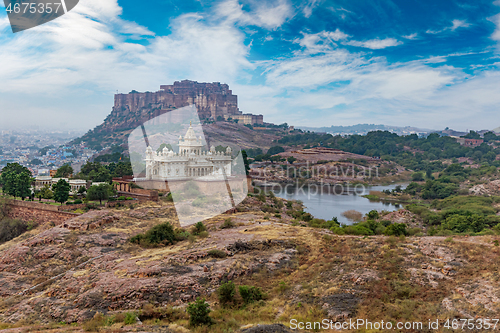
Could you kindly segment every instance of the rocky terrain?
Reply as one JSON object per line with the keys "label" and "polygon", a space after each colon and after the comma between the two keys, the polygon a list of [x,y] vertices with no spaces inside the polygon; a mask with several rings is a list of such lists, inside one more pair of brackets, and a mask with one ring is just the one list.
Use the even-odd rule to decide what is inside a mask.
{"label": "rocky terrain", "polygon": [[[6,332],[48,331],[157,332],[286,332],[292,318],[308,321],[363,319],[403,321],[455,318],[497,318],[500,313],[499,236],[463,237],[414,237],[400,238],[380,236],[363,237],[334,235],[327,229],[311,228],[292,219],[291,212],[300,208],[300,204],[279,204],[281,199],[267,197],[265,203],[249,196],[238,208],[236,213],[219,215],[206,222],[209,236],[181,241],[173,245],[147,248],[129,242],[130,237],[163,222],[176,223],[175,211],[171,202],[145,203],[136,206],[90,211],[59,226],[42,225],[0,246],[0,317]],[[228,281],[261,287],[266,296],[263,301],[243,306],[236,304],[222,308],[215,292],[222,282]],[[190,328],[184,308],[199,296],[205,297],[210,304],[216,324],[210,327]],[[138,317],[134,325],[105,319],[99,327],[89,325],[99,318],[115,318],[131,311]],[[392,214],[389,218],[402,223],[412,218],[409,212]],[[280,213],[270,214],[267,207],[274,207]],[[223,255],[213,256],[214,248],[222,251]],[[231,227],[220,229],[228,219]]]}
{"label": "rocky terrain", "polygon": [[488,180],[481,184],[474,185],[470,188],[468,190],[470,195],[499,195],[500,193],[500,180],[494,180],[490,181]]}

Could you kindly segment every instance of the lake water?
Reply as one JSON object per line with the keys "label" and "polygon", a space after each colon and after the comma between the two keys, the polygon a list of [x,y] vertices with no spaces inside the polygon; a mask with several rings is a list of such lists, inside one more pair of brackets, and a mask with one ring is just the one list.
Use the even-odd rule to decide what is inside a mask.
{"label": "lake water", "polygon": [[280,186],[275,186],[272,190],[277,197],[294,200],[299,200],[303,202],[305,207],[305,211],[318,218],[329,220],[336,216],[340,223],[347,224],[353,223],[340,214],[348,210],[355,210],[364,214],[374,209],[379,211],[383,210],[394,211],[403,207],[398,204],[377,202],[369,200],[361,196],[368,194],[372,191],[392,190],[398,185],[404,189],[408,184],[393,184],[386,186],[367,186],[359,185],[355,186],[339,185],[334,188],[330,188],[326,187],[322,188],[312,185],[302,187],[295,185],[289,185],[288,187]]}

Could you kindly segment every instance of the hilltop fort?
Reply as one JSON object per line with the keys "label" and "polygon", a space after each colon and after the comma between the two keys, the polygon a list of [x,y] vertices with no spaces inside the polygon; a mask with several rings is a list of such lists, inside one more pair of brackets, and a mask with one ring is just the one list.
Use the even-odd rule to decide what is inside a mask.
{"label": "hilltop fort", "polygon": [[264,125],[263,115],[245,114],[238,109],[238,96],[233,94],[228,85],[219,82],[207,83],[201,83],[194,81],[184,80],[175,82],[171,85],[161,85],[158,92],[138,92],[134,90],[127,94],[116,94],[112,111],[107,117],[102,124],[91,130],[81,138],[74,140],[74,143],[86,142],[99,150],[101,146],[112,144],[123,144],[125,138],[133,129],[151,119],[175,109],[195,104],[201,121],[222,121],[233,120],[243,125]]}
{"label": "hilltop fort", "polygon": [[194,81],[184,80],[182,81],[177,81],[172,85],[161,85],[159,91],[141,93],[134,91],[128,94],[119,94],[115,95],[114,105],[111,117],[127,116],[131,114],[135,114],[139,111],[148,110],[154,111],[154,116],[162,114],[170,110],[179,108],[194,104],[197,108],[200,119],[215,119],[222,117],[226,120],[230,118],[237,119],[245,124],[263,124],[263,115],[244,114],[239,110],[237,95],[233,95],[232,91],[227,84],[222,84],[218,82],[208,83],[201,83]]}

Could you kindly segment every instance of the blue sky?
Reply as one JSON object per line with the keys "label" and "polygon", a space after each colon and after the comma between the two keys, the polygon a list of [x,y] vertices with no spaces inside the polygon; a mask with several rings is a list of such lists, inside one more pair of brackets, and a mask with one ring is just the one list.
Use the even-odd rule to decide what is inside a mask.
{"label": "blue sky", "polygon": [[4,9],[0,7],[0,128],[35,126],[47,128],[89,129],[99,124],[110,113],[115,92],[158,90],[160,85],[183,79],[228,83],[239,99],[240,111],[265,115],[265,121],[307,126],[349,125],[360,123],[371,123],[441,129],[447,126],[456,129],[490,129],[500,126],[500,1],[328,1],[312,0],[302,1],[280,0],[259,1],[151,0],[144,2],[105,0],[80,0],[79,4],[68,14],[44,25],[12,35]]}

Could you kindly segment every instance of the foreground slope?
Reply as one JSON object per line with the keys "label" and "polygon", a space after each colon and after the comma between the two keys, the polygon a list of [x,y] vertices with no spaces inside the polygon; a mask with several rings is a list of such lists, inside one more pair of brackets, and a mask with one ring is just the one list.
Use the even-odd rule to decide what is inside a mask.
{"label": "foreground slope", "polygon": [[[128,241],[129,237],[164,222],[176,223],[175,210],[170,202],[146,203],[137,206],[91,211],[58,227],[42,226],[0,246],[0,294],[2,299],[0,316],[6,328],[14,326],[51,329],[57,331],[99,330],[113,332],[143,331],[147,332],[204,331],[209,332],[236,331],[258,324],[282,323],[289,326],[292,318],[305,321],[364,319],[425,322],[429,319],[496,317],[500,314],[499,249],[494,242],[496,236],[446,238],[442,237],[417,237],[399,238],[379,236],[367,237],[337,236],[324,229],[310,228],[291,219],[290,214],[301,207],[296,203],[288,208],[284,205],[275,216],[262,212],[263,208],[274,204],[281,199],[266,198],[266,206],[255,198],[248,197],[235,214],[224,214],[207,221],[209,237],[182,241],[170,246],[143,248]],[[246,284],[261,287],[267,295],[263,301],[243,306],[239,297],[229,308],[220,307],[215,290],[228,279],[239,285]],[[206,297],[211,306],[216,324],[210,328],[189,328],[185,305],[199,296]],[[133,311],[142,322],[127,326],[122,322],[115,322],[118,315]],[[89,326],[97,312],[114,319],[97,327]],[[220,228],[229,217],[234,227],[224,229]],[[222,250],[226,255],[215,256],[208,253],[214,249]],[[76,326],[66,325],[75,321]]]}

